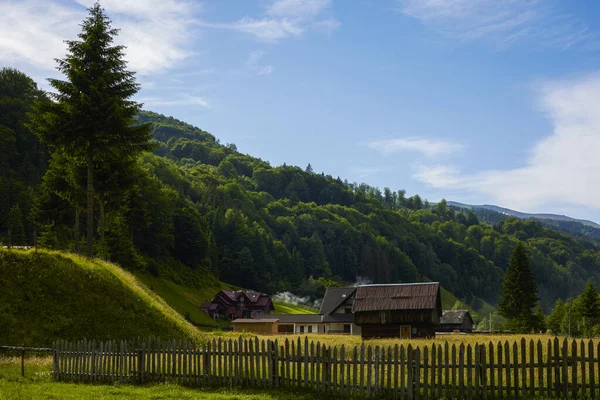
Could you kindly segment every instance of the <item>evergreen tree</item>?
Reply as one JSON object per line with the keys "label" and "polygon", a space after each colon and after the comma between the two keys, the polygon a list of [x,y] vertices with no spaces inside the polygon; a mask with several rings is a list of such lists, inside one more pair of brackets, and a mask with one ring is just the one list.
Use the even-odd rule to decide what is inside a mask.
{"label": "evergreen tree", "polygon": [[566,310],[565,305],[562,299],[558,299],[551,313],[547,318],[546,323],[547,327],[553,335],[557,335],[562,333],[561,325],[565,315],[566,315]]}
{"label": "evergreen tree", "polygon": [[536,305],[538,300],[537,289],[531,269],[530,263],[524,246],[520,241],[515,248],[509,261],[509,265],[504,277],[502,292],[499,303],[499,313],[508,320],[510,328],[518,332],[529,332],[535,328],[535,319],[532,310]]}
{"label": "evergreen tree", "polygon": [[592,328],[599,322],[600,316],[600,308],[598,300],[598,294],[595,286],[592,282],[588,282],[583,292],[579,297],[577,301],[578,305],[578,313],[581,318],[581,322],[583,334],[589,337],[592,337]]}
{"label": "evergreen tree", "polygon": [[109,163],[116,160],[121,161],[134,158],[141,152],[150,148],[150,128],[148,124],[134,125],[136,117],[142,106],[130,99],[140,90],[132,72],[127,71],[123,53],[124,47],[111,45],[119,31],[112,27],[100,4],[96,3],[89,11],[89,15],[82,24],[82,31],[78,36],[80,40],[67,41],[68,53],[64,59],[58,60],[58,70],[65,75],[67,80],[49,79],[51,86],[58,92],[53,95],[55,102],[38,103],[34,113],[31,127],[42,141],[71,157],[72,161],[87,168],[87,257],[93,257],[94,209],[94,164]]}

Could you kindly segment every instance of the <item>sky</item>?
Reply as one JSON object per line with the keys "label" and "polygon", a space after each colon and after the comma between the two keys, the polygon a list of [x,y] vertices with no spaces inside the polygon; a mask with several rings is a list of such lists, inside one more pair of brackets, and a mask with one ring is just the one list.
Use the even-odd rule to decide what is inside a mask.
{"label": "sky", "polygon": [[[551,212],[600,222],[600,2],[596,0],[115,0],[100,1],[115,26],[121,30],[116,42],[127,46],[126,57],[142,88],[136,99],[144,104],[144,108],[178,118],[212,133],[224,143],[236,143],[238,150],[278,165],[312,165],[314,170],[359,183],[405,191],[431,201],[450,200],[473,204],[494,204],[526,212]],[[92,0],[0,0],[0,66],[12,66],[26,73],[48,90],[47,77],[59,77],[54,59],[64,57],[66,50],[63,40],[75,38]]]}

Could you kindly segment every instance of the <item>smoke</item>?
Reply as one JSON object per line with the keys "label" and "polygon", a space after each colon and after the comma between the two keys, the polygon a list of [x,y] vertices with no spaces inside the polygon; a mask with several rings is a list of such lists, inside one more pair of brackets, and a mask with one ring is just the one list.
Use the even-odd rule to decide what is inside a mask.
{"label": "smoke", "polygon": [[365,277],[360,277],[359,275],[356,279],[356,282],[351,285],[351,287],[358,287],[358,286],[371,284],[374,282],[369,279]]}
{"label": "smoke", "polygon": [[313,302],[311,302],[310,297],[306,296],[307,297],[301,297],[294,294],[290,292],[286,291],[287,292],[281,292],[273,295],[273,299],[279,301],[295,305],[303,305],[315,308],[320,308],[321,300],[316,300]]}

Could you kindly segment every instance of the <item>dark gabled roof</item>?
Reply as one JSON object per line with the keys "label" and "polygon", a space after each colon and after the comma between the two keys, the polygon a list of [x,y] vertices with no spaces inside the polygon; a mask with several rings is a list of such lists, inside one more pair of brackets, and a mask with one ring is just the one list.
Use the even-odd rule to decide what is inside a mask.
{"label": "dark gabled roof", "polygon": [[328,288],[324,296],[320,309],[319,314],[325,315],[332,313],[336,309],[346,300],[353,294],[356,288]]}
{"label": "dark gabled roof", "polygon": [[331,313],[333,314],[324,315],[323,318],[323,322],[328,323],[353,323],[355,319],[355,315],[352,313]]}
{"label": "dark gabled roof", "polygon": [[465,318],[468,318],[472,320],[469,310],[443,310],[442,315],[440,322],[442,324],[462,324]]}
{"label": "dark gabled roof", "polygon": [[279,322],[283,324],[286,323],[322,323],[322,316],[318,314],[281,314],[277,315],[271,314],[269,315],[258,315],[254,318],[258,320],[264,319],[275,318],[279,319]]}
{"label": "dark gabled roof", "polygon": [[426,283],[392,284],[374,285],[365,285],[357,287],[352,311],[356,312],[392,310],[419,310],[436,309],[440,303],[440,287],[438,282],[428,282]]}

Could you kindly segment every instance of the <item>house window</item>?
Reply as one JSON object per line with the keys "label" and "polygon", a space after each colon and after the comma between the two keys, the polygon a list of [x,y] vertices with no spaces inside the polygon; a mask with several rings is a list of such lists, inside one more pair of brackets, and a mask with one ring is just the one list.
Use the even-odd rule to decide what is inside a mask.
{"label": "house window", "polygon": [[343,332],[346,333],[351,333],[351,325],[349,324],[344,324],[343,328]]}
{"label": "house window", "polygon": [[313,329],[312,325],[309,325],[308,328],[308,333],[312,333],[312,327]]}
{"label": "house window", "polygon": [[304,326],[300,326],[300,333],[304,333]]}
{"label": "house window", "polygon": [[345,307],[344,311],[346,314],[351,313],[351,307]]}

